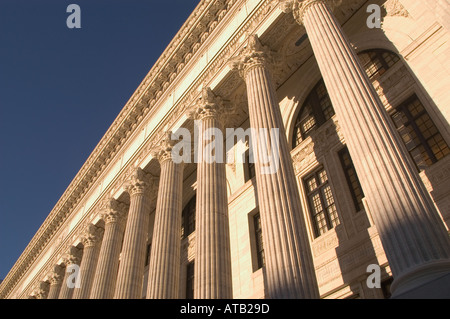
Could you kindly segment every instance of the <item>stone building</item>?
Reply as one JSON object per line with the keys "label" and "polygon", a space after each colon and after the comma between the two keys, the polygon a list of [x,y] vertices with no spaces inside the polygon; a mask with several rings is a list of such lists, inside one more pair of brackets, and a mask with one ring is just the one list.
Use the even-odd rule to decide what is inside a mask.
{"label": "stone building", "polygon": [[[269,1],[265,0],[202,0],[116,118],[0,286],[0,298],[370,298],[449,297],[450,277],[450,155],[450,67],[450,2],[445,0],[340,0]],[[216,153],[225,150],[228,161],[190,161],[189,150],[205,150],[211,141],[201,134],[218,127],[225,135],[215,135]],[[279,139],[239,138],[228,128],[278,129]],[[200,137],[182,146],[187,159],[183,164],[173,160],[175,148],[181,144],[173,138],[187,131],[195,137],[196,128]],[[277,153],[276,170],[268,172],[262,159],[263,149]],[[371,285],[376,282],[379,273],[380,289]]]}

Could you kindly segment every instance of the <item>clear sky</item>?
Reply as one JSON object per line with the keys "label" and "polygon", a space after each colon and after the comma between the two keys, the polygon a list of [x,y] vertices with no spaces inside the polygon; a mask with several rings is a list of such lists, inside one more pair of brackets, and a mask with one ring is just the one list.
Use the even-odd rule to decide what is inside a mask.
{"label": "clear sky", "polygon": [[[143,0],[0,0],[0,279],[4,279],[9,271],[120,111],[156,61],[199,2],[198,0],[173,0],[167,1]],[[66,24],[68,4],[79,4],[81,11],[81,29],[69,29]]]}

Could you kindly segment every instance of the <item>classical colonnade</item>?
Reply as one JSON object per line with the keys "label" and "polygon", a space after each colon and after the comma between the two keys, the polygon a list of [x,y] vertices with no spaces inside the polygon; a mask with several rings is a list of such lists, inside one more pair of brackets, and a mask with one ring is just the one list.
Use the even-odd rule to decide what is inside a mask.
{"label": "classical colonnade", "polygon": [[[332,1],[308,0],[303,2],[293,1],[286,8],[305,27],[319,67],[335,110],[366,197],[368,207],[373,217],[395,279],[392,289],[396,296],[450,272],[450,239],[434,205],[408,155],[397,136],[380,100],[342,29],[332,12]],[[80,265],[80,288],[69,289],[65,283],[68,275],[61,266],[55,266],[47,293],[41,294],[48,298],[141,298],[149,218],[150,194],[158,182],[158,192],[147,288],[147,298],[178,298],[180,279],[180,238],[182,203],[183,163],[176,164],[171,158],[172,143],[169,139],[155,154],[161,166],[160,181],[138,169],[128,183],[126,189],[130,196],[130,208],[112,199],[101,214],[105,224],[104,230],[92,225],[88,227],[83,237],[84,249],[82,259],[74,246],[64,260],[66,267],[75,264]],[[230,64],[241,74],[247,88],[250,128],[280,129],[279,151],[280,167],[274,174],[261,174],[262,164],[256,160],[257,194],[264,240],[266,293],[268,298],[320,298],[298,188],[282,118],[270,72],[271,54],[256,36],[250,36],[247,46]],[[194,298],[233,298],[225,164],[200,161],[197,168],[196,245],[194,291]],[[223,119],[227,109],[219,98],[209,91],[199,101],[191,115],[202,123],[202,129],[223,128]],[[208,141],[200,141],[197,146],[201,147]],[[263,143],[253,138],[252,143]]]}

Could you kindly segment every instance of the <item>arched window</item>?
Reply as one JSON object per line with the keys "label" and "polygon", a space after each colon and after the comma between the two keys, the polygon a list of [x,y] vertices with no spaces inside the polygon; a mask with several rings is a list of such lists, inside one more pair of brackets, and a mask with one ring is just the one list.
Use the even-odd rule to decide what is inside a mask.
{"label": "arched window", "polygon": [[380,49],[374,49],[370,50],[364,51],[358,54],[361,62],[367,74],[371,80],[375,80],[386,72],[390,68],[401,59],[394,53],[386,50]]}
{"label": "arched window", "polygon": [[294,129],[293,148],[297,146],[305,139],[316,129],[322,125],[336,113],[333,108],[324,83],[321,79],[313,89],[302,106],[296,121]]}

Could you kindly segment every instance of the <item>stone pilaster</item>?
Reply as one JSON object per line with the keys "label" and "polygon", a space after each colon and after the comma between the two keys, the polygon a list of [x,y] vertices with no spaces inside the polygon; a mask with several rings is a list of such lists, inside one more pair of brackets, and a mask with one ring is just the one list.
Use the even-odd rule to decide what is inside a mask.
{"label": "stone pilaster", "polygon": [[408,297],[411,292],[420,297],[435,296],[450,297],[450,292],[439,285],[450,278],[450,239],[434,205],[393,126],[385,109],[342,29],[333,14],[329,5],[331,1],[315,0],[308,0],[294,6],[294,14],[299,22],[304,24],[331,100],[333,104],[369,206],[395,279],[392,288],[394,296]]}
{"label": "stone pilaster", "polygon": [[49,291],[47,299],[58,299],[62,284],[64,276],[64,268],[58,265],[55,265],[53,269],[49,279],[50,285]]}
{"label": "stone pilaster", "polygon": [[101,241],[103,234],[103,229],[97,227],[90,223],[86,228],[82,237],[82,242],[84,246],[83,251],[83,257],[80,266],[80,287],[75,287],[73,299],[89,299],[91,291],[96,268],[99,256],[100,249],[101,245]]}
{"label": "stone pilaster", "polygon": [[75,284],[78,279],[79,274],[76,269],[70,266],[79,266],[81,261],[82,251],[72,245],[69,249],[68,253],[63,256],[63,261],[65,265],[65,273],[61,288],[59,295],[59,299],[72,299]]}
{"label": "stone pilaster", "polygon": [[[278,129],[279,135],[278,141],[274,140],[266,141],[259,132],[258,137],[252,136],[251,144],[255,159],[256,176],[259,207],[263,234],[266,265],[265,264],[268,298],[319,298],[318,290],[310,246],[308,238],[290,152],[275,90],[269,68],[272,61],[270,51],[263,46],[257,36],[250,36],[247,46],[240,56],[232,61],[232,67],[239,70],[245,81],[247,88],[250,126],[257,134],[261,129],[266,130],[267,136]],[[276,156],[272,156],[273,164],[278,165],[277,169],[268,171],[264,164],[263,156],[270,157],[269,150],[274,155],[279,155],[279,162]]]}
{"label": "stone pilaster", "polygon": [[[230,109],[227,105],[208,88],[204,88],[201,98],[191,115],[194,119],[199,121],[198,159],[197,172],[196,228],[196,251],[194,275],[194,298],[199,299],[217,299],[232,298],[232,286],[230,245],[228,211],[228,204],[226,184],[225,157],[225,151],[223,139],[224,128],[222,119]],[[215,142],[204,136],[205,131],[218,128],[222,134],[214,136]],[[215,159],[211,157],[211,150],[205,146],[215,144]]]}
{"label": "stone pilaster", "polygon": [[175,163],[172,158],[172,149],[174,142],[171,138],[171,132],[168,132],[159,146],[158,150],[154,152],[153,156],[159,161],[161,169],[159,184],[155,219],[152,242],[152,248],[150,257],[148,286],[147,291],[147,298],[152,299],[174,299],[178,298],[180,274],[180,258],[181,242],[180,237],[182,205],[183,169],[184,163]]}
{"label": "stone pilaster", "polygon": [[125,224],[126,211],[126,206],[113,199],[108,199],[102,206],[101,216],[105,223],[105,228],[94,278],[90,298],[93,299],[112,299],[114,294],[119,264],[119,258],[121,250]]}
{"label": "stone pilaster", "polygon": [[121,257],[114,299],[134,299],[141,298],[143,283],[143,276],[145,264],[146,246],[147,241],[150,212],[150,194],[154,189],[154,180],[151,175],[147,174],[138,167],[125,187],[130,196],[130,204],[125,231]]}

